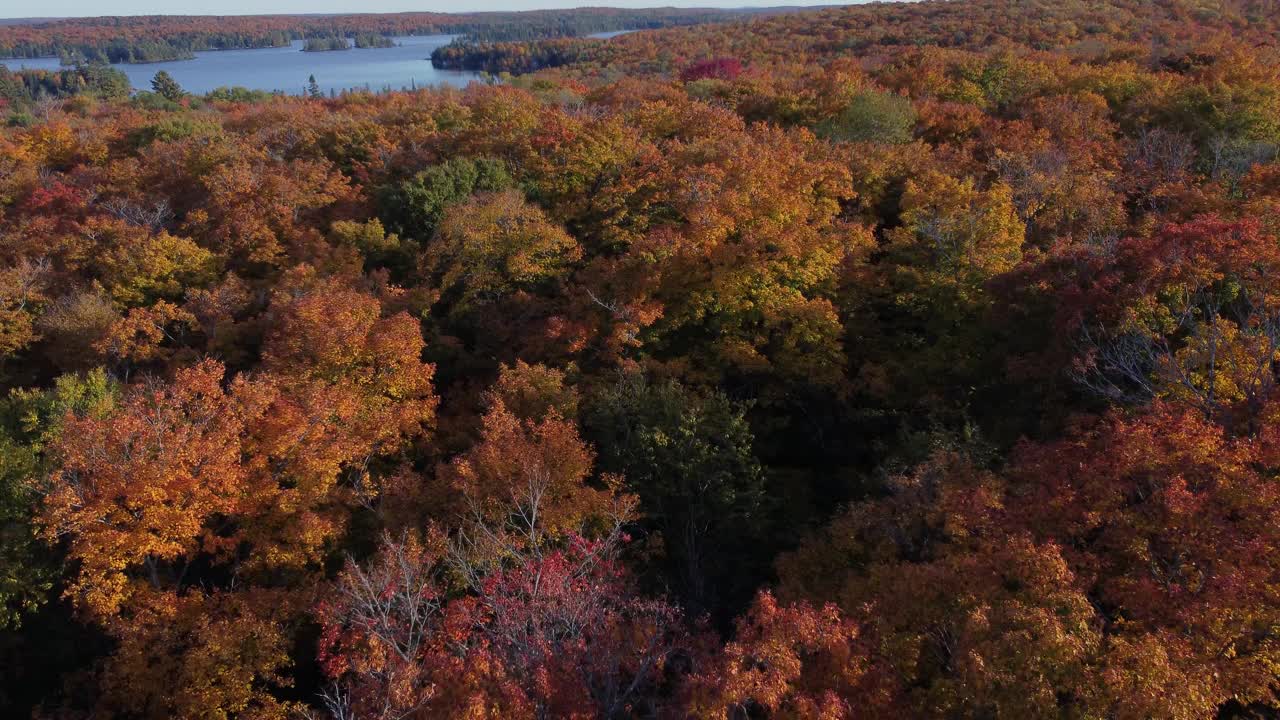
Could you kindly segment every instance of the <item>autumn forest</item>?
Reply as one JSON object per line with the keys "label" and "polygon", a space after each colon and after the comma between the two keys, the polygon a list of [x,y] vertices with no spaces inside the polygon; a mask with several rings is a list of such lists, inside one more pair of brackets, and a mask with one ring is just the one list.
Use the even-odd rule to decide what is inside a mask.
{"label": "autumn forest", "polygon": [[[599,41],[599,10],[572,21],[507,13],[423,61],[490,73],[468,87],[292,96],[233,88],[193,96],[167,76],[140,92],[110,66],[81,62],[58,71],[0,71],[0,717],[58,720],[520,718],[1258,720],[1280,717],[1280,13],[1274,0],[934,0],[780,12],[653,15],[654,28]],[[0,48],[215,47],[217,22],[179,17],[156,29],[128,19],[0,26]],[[381,43],[400,15],[329,18],[334,35]],[[238,20],[239,46],[304,31],[275,18]]]}

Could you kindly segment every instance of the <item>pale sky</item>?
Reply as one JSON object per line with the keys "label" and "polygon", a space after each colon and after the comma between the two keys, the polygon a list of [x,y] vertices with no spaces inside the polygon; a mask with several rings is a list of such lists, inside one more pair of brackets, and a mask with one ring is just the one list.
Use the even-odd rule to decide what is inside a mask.
{"label": "pale sky", "polygon": [[[153,15],[160,14],[193,15],[349,13],[427,12],[471,12],[501,10],[520,10],[577,7],[573,0],[479,0],[463,3],[414,0],[37,0],[0,0],[0,18],[101,16],[108,15]],[[833,4],[830,0],[606,0],[595,2],[587,0],[580,5],[620,7],[764,7]]]}

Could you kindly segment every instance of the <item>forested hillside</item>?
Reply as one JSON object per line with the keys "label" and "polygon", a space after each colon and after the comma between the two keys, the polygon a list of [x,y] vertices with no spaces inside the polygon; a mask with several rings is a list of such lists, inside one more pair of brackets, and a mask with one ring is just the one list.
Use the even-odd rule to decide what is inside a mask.
{"label": "forested hillside", "polygon": [[411,35],[459,34],[476,41],[507,41],[574,36],[613,31],[658,28],[721,21],[780,10],[757,10],[580,8],[573,10],[514,12],[359,14],[338,15],[186,16],[148,16],[53,19],[0,25],[0,58],[58,56],[68,60],[134,63],[190,58],[194,51],[275,47],[288,45],[291,40]]}
{"label": "forested hillside", "polygon": [[454,46],[449,52],[512,74],[462,89],[293,98],[231,89],[192,98],[167,76],[140,94],[101,66],[0,80],[0,464],[0,716],[51,718],[1080,718],[1275,718],[1280,712],[1280,20],[1275,2],[1225,0],[956,1],[835,8],[587,40]]}

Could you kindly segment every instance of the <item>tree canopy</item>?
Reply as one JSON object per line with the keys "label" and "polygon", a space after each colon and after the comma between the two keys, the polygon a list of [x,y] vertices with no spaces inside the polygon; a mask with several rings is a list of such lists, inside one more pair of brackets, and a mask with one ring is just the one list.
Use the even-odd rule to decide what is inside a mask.
{"label": "tree canopy", "polygon": [[[157,54],[314,38],[365,46],[406,31],[468,33],[436,60],[505,73],[464,88],[325,94],[186,93],[164,71],[132,97],[122,72],[89,62],[50,72],[0,70],[0,608],[0,716],[46,718],[831,718],[1262,719],[1280,714],[1280,15],[1255,0],[955,1],[765,12],[583,10],[512,14],[50,20],[0,26],[0,53]],[[622,28],[642,30],[605,40],[573,36]]]}

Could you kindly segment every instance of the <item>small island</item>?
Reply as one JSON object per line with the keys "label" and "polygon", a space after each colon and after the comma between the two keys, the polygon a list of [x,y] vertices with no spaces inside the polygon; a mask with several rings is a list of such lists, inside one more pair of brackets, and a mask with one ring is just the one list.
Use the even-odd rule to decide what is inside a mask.
{"label": "small island", "polygon": [[101,49],[95,48],[74,48],[61,50],[58,54],[62,65],[69,66],[84,63],[100,63],[115,64],[120,63],[137,64],[154,63],[193,59],[195,55],[189,50],[171,44],[158,42],[135,42],[131,43],[117,43]]}
{"label": "small island", "polygon": [[338,36],[330,36],[332,37],[311,38],[307,38],[301,51],[306,52],[321,52],[349,50],[351,47],[346,38]]}
{"label": "small island", "polygon": [[354,47],[358,49],[389,48],[394,47],[398,44],[390,37],[373,33],[367,33],[363,34],[357,34],[354,39]]}

